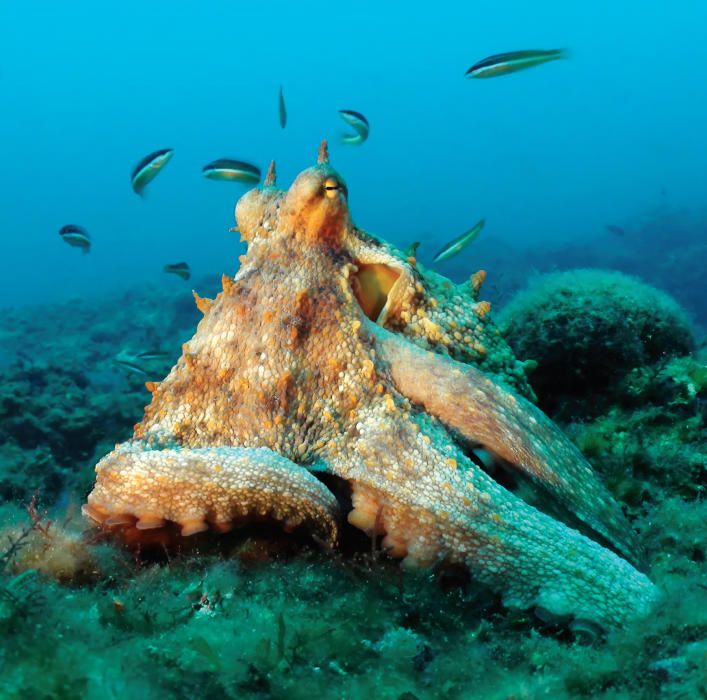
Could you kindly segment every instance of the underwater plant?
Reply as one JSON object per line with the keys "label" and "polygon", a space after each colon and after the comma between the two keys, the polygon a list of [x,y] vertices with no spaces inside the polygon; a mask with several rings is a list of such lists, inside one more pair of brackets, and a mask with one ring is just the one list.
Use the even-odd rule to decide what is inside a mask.
{"label": "underwater plant", "polygon": [[578,269],[537,276],[502,309],[499,317],[506,339],[518,356],[535,361],[537,365],[531,376],[531,383],[537,394],[539,403],[545,410],[557,414],[558,408],[565,403],[568,415],[583,411],[594,413],[616,399],[616,391],[622,379],[633,370],[662,363],[673,357],[689,354],[695,347],[693,330],[686,312],[668,294],[623,273],[596,269]]}
{"label": "underwater plant", "polygon": [[8,544],[2,558],[5,569],[11,574],[20,575],[26,572],[40,573],[63,584],[79,585],[96,579],[101,572],[91,550],[90,540],[83,536],[83,532],[77,525],[71,514],[61,522],[50,520],[46,512],[40,512],[35,494],[27,507],[28,523],[12,525],[0,530],[0,541]]}

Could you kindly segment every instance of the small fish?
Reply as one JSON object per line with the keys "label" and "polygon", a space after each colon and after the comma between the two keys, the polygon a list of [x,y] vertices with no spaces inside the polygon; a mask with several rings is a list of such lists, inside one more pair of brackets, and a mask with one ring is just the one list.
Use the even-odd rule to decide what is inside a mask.
{"label": "small fish", "polygon": [[136,359],[146,361],[161,360],[165,360],[170,357],[170,353],[164,351],[156,350],[149,351],[145,351],[141,352],[136,355]]}
{"label": "small fish", "polygon": [[138,194],[142,196],[144,189],[157,175],[172,157],[174,149],[167,148],[156,151],[144,157],[135,167],[131,176],[131,182],[133,190]]}
{"label": "small fish", "polygon": [[148,376],[148,372],[132,359],[124,357],[118,356],[113,359],[113,363],[118,366],[129,371],[142,376]]}
{"label": "small fish", "polygon": [[345,144],[360,145],[368,138],[370,127],[368,120],[361,113],[351,110],[339,110],[339,114],[344,121],[348,124],[356,131],[356,135],[348,134],[344,134],[342,138]]}
{"label": "small fish", "polygon": [[70,246],[82,248],[84,254],[88,254],[90,250],[91,244],[90,238],[86,230],[79,226],[75,225],[65,225],[60,229],[59,234],[64,241]]}
{"label": "small fish", "polygon": [[406,257],[413,257],[415,256],[420,245],[420,241],[416,241],[412,243],[406,248],[405,248],[403,252]]}
{"label": "small fish", "polygon": [[485,225],[485,219],[482,219],[469,230],[445,245],[442,248],[433,258],[433,262],[441,262],[451,257],[459,252],[477,237]]}
{"label": "small fish", "polygon": [[222,158],[212,162],[202,168],[202,174],[209,179],[227,181],[238,181],[248,183],[258,183],[261,178],[261,172],[259,168],[251,164],[244,162],[227,158]]}
{"label": "small fish", "polygon": [[188,280],[190,277],[190,270],[189,265],[185,262],[180,262],[178,263],[165,265],[163,269],[164,272],[174,274],[180,277],[184,280]]}
{"label": "small fish", "polygon": [[476,63],[467,70],[465,77],[470,78],[488,78],[503,75],[522,70],[551,61],[569,57],[566,49],[552,49],[550,50],[526,50],[497,54],[486,58]]}
{"label": "small fish", "polygon": [[279,120],[281,128],[284,129],[286,125],[287,121],[287,113],[284,98],[282,86],[280,86],[279,93]]}
{"label": "small fish", "polygon": [[625,231],[624,229],[616,225],[610,224],[606,225],[606,229],[611,233],[618,236],[624,236],[626,232]]}

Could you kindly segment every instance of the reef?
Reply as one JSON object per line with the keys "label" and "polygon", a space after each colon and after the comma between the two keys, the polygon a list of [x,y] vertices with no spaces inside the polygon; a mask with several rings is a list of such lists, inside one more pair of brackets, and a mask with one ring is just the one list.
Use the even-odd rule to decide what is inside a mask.
{"label": "reef", "polygon": [[705,428],[707,385],[707,363],[703,353],[697,357],[686,356],[669,360],[658,366],[648,366],[635,369],[618,385],[614,402],[590,422],[572,419],[566,428],[579,447],[598,467],[613,493],[617,494],[629,511],[638,514],[648,504],[659,502],[666,491],[687,501],[702,500],[707,479],[707,435]]}
{"label": "reef", "polygon": [[[474,263],[489,270],[489,281],[485,287],[485,295],[497,306],[507,304],[514,294],[527,286],[529,278],[540,274],[583,269],[608,270],[621,272],[667,293],[686,309],[691,319],[703,329],[707,327],[707,307],[704,302],[704,271],[707,267],[707,244],[705,240],[707,217],[704,213],[666,204],[642,216],[640,220],[628,225],[623,236],[612,234],[602,227],[596,232],[582,228],[582,233],[568,231],[561,241],[554,242],[543,237],[536,242],[513,235],[511,239],[500,236],[479,239],[474,244]],[[453,279],[464,279],[468,274],[468,258],[458,256],[445,263],[443,271]]]}
{"label": "reef", "polygon": [[[158,287],[148,287],[139,293],[129,292],[121,297],[92,301],[74,300],[65,304],[36,307],[32,311],[7,309],[1,330],[0,383],[0,498],[28,503],[34,493],[39,492],[44,503],[51,505],[71,493],[87,489],[96,454],[101,454],[118,439],[128,436],[144,403],[144,381],[151,376],[157,378],[167,370],[169,358],[146,365],[147,376],[127,373],[115,364],[115,358],[125,352],[170,347],[176,357],[179,345],[199,316],[190,300],[171,295]],[[202,287],[209,288],[213,280],[202,280]]]}
{"label": "reef", "polygon": [[508,343],[518,355],[534,361],[532,383],[542,407],[556,414],[561,408],[568,416],[583,411],[597,412],[625,393],[623,383],[632,372],[662,366],[672,358],[690,354],[695,346],[693,330],[687,314],[669,295],[636,279],[616,271],[580,269],[537,276],[504,307],[499,319]]}

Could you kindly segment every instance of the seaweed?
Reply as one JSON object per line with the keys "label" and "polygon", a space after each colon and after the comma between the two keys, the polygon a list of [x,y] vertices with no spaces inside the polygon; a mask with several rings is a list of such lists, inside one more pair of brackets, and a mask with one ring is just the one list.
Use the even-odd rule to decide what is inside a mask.
{"label": "seaweed", "polygon": [[[693,698],[707,695],[707,589],[704,585],[707,532],[704,360],[700,355],[668,353],[626,369],[610,384],[609,399],[593,411],[565,416],[564,426],[627,508],[647,552],[648,573],[665,594],[652,616],[601,637],[538,617],[534,611],[507,610],[496,597],[455,570],[409,573],[385,556],[376,540],[353,540],[343,552],[319,554],[310,543],[257,526],[179,551],[131,552],[102,539],[73,513],[71,491],[82,498],[91,478],[90,450],[100,451],[139,417],[147,396],[139,378],[121,374],[109,364],[120,343],[135,349],[147,342],[143,326],[150,328],[150,345],[177,348],[193,304],[159,296],[169,321],[161,321],[149,289],[119,300],[86,302],[43,314],[42,325],[27,318],[19,324],[26,339],[37,346],[50,337],[60,338],[43,358],[30,358],[4,370],[15,388],[32,388],[33,395],[3,396],[41,417],[58,410],[54,432],[35,445],[22,445],[8,432],[0,461],[0,484],[14,484],[4,495],[31,507],[1,506],[0,515],[0,680],[4,697],[70,698],[74,697],[207,698],[420,698],[654,698]],[[73,564],[91,560],[86,576],[57,576],[57,568],[43,566],[58,552],[84,552]],[[83,420],[88,426],[85,447],[72,459],[62,446],[77,445],[60,433]],[[61,397],[68,387],[84,403],[81,414]],[[37,485],[43,485],[44,510],[31,497]]]}

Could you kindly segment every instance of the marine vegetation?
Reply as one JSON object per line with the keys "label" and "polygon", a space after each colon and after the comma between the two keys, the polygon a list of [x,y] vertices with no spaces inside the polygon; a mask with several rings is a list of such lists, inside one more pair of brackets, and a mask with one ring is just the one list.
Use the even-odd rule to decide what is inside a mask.
{"label": "marine vegetation", "polygon": [[[704,586],[707,522],[704,488],[707,447],[704,440],[705,358],[687,356],[630,372],[605,414],[564,425],[627,511],[641,542],[650,576],[662,592],[661,602],[649,616],[603,632],[586,623],[573,625],[502,606],[500,598],[456,570],[403,570],[382,551],[380,540],[369,540],[344,527],[340,551],[322,553],[310,539],[255,524],[215,538],[208,532],[188,538],[167,552],[125,551],[83,525],[74,508],[90,488],[91,465],[117,441],[127,439],[145,401],[143,377],[118,371],[112,361],[119,348],[137,354],[155,348],[172,350],[171,358],[156,367],[155,381],[168,370],[199,316],[190,295],[179,289],[148,286],[114,298],[100,298],[38,308],[34,314],[7,308],[0,319],[3,353],[1,443],[14,457],[0,459],[0,475],[14,502],[30,505],[37,487],[41,492],[31,511],[6,504],[0,511],[0,661],[4,696],[45,698],[127,696],[146,698],[309,698],[314,697],[489,698],[696,698],[707,692],[707,590]],[[503,345],[493,344],[485,357],[471,349],[457,359],[478,364],[528,397],[531,393],[522,364],[499,359]],[[423,281],[441,303],[461,303],[462,293],[478,295],[483,274],[464,287],[445,286],[444,278],[424,269]],[[43,428],[33,444],[16,442],[13,424],[20,416]],[[212,279],[195,280],[202,293],[216,285]],[[44,347],[41,358],[25,349]]]}
{"label": "marine vegetation", "polygon": [[588,412],[597,413],[625,392],[621,383],[635,370],[661,367],[672,358],[689,354],[695,347],[693,330],[687,314],[668,294],[620,272],[606,270],[580,269],[537,276],[505,306],[499,318],[506,340],[518,355],[538,363],[531,377],[541,407],[555,413],[561,405],[567,416]]}
{"label": "marine vegetation", "polygon": [[635,368],[617,385],[614,402],[590,423],[574,419],[568,426],[568,430],[584,454],[598,464],[613,493],[617,494],[630,512],[639,513],[642,507],[658,502],[666,490],[688,501],[704,499],[704,486],[707,481],[707,432],[704,427],[707,410],[707,358],[703,354],[696,357],[688,356],[669,359],[656,365]]}

